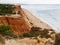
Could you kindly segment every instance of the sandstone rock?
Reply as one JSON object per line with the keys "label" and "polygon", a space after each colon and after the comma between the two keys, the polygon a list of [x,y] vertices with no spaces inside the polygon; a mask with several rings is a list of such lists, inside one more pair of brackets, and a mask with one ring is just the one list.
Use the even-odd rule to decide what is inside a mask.
{"label": "sandstone rock", "polygon": [[17,35],[19,35],[27,32],[30,31],[30,27],[28,23],[25,19],[23,15],[23,10],[22,12],[21,6],[17,5],[14,5],[13,7],[15,11],[20,12],[18,15],[18,13],[16,14],[8,14],[10,15],[6,14],[6,16],[0,16],[0,24],[6,25],[10,25],[14,34]]}

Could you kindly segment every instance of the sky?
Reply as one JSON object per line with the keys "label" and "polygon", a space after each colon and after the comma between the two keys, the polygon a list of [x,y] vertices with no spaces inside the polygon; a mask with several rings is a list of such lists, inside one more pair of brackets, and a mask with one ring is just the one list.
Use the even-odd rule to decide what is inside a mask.
{"label": "sky", "polygon": [[7,3],[18,4],[60,4],[60,1],[58,0],[0,0],[0,3]]}

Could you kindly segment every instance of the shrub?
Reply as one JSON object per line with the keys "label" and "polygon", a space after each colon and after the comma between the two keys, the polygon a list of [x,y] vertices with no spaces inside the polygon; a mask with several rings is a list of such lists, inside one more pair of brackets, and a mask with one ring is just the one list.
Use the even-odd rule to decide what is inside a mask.
{"label": "shrub", "polygon": [[0,25],[0,33],[1,35],[6,36],[15,37],[15,36],[12,32],[12,30],[10,26],[8,25]]}
{"label": "shrub", "polygon": [[41,32],[40,33],[42,38],[50,38],[52,36],[48,35],[49,31],[48,29],[45,29]]}
{"label": "shrub", "polygon": [[2,4],[0,4],[0,15],[11,14],[15,14],[15,12],[13,12],[13,10],[12,5]]}
{"label": "shrub", "polygon": [[60,45],[60,33],[57,33],[56,36],[55,45]]}
{"label": "shrub", "polygon": [[23,34],[23,37],[37,37],[40,33],[39,31],[37,34],[36,30],[37,31],[42,28],[38,27],[32,27],[30,32],[26,33]]}
{"label": "shrub", "polygon": [[49,33],[49,30],[47,29],[40,30],[43,28],[37,27],[32,27],[30,32],[26,33],[23,34],[22,37],[36,37],[40,35],[41,38],[51,38],[51,35],[47,34]]}
{"label": "shrub", "polygon": [[9,32],[10,32],[11,29],[10,26],[0,25],[0,33],[4,35],[5,35]]}
{"label": "shrub", "polygon": [[40,30],[42,28],[38,27],[32,27],[31,30],[34,31],[32,30],[36,31],[34,30]]}

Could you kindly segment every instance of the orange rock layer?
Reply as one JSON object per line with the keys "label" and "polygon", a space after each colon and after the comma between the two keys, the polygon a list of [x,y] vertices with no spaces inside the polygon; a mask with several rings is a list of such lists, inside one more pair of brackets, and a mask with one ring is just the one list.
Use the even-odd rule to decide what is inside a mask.
{"label": "orange rock layer", "polygon": [[24,19],[25,18],[21,17],[16,18],[8,16],[9,17],[5,16],[1,16],[0,19],[0,24],[6,25],[10,25],[14,34],[17,35],[19,35],[27,32],[31,29],[30,28],[28,24]]}

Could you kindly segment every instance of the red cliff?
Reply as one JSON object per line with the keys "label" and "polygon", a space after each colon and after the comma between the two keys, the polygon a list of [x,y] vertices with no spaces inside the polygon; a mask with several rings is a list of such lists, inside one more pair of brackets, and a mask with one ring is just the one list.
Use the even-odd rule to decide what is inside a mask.
{"label": "red cliff", "polygon": [[1,16],[0,19],[0,24],[6,25],[10,25],[13,31],[13,33],[17,35],[18,34],[19,35],[29,31],[30,29],[29,25],[28,24],[24,19],[23,17],[13,18],[15,17],[7,16]]}
{"label": "red cliff", "polygon": [[9,14],[9,17],[8,15],[6,16],[0,16],[0,24],[6,25],[10,25],[10,27],[11,27],[13,32],[15,35],[19,35],[27,32],[30,30],[30,26],[29,25],[26,21],[23,15],[23,10],[22,12],[21,6],[14,6],[12,7],[16,9],[14,9],[16,12],[16,14]]}

